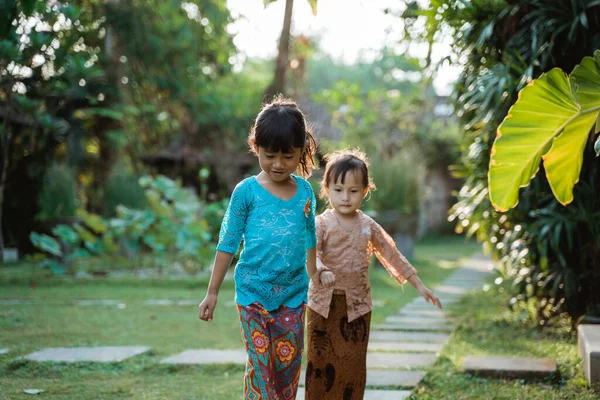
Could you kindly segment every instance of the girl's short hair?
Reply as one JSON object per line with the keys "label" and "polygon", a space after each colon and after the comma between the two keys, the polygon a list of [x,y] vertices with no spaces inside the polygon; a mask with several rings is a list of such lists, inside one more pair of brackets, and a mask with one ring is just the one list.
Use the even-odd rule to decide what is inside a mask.
{"label": "girl's short hair", "polygon": [[357,149],[346,149],[327,154],[323,157],[327,164],[325,170],[321,184],[320,197],[324,198],[328,197],[328,188],[330,183],[334,183],[341,179],[341,183],[344,183],[346,176],[349,172],[359,172],[362,178],[362,184],[368,193],[376,188],[369,176],[368,168],[369,164],[367,157],[364,153]]}
{"label": "girl's short hair", "polygon": [[301,177],[308,178],[315,167],[314,157],[317,147],[316,141],[303,113],[295,102],[278,94],[270,103],[264,105],[258,115],[248,137],[248,144],[253,152],[259,147],[275,152],[290,153],[295,148],[304,148],[298,167],[298,172]]}

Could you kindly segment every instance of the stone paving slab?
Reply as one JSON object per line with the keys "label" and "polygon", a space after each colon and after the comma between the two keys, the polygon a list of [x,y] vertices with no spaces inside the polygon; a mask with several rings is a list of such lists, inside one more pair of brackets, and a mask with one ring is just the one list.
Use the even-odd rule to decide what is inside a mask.
{"label": "stone paving slab", "polygon": [[461,295],[466,293],[470,290],[463,287],[447,284],[445,281],[443,285],[439,285],[433,288],[434,293],[440,297],[440,295],[444,294],[445,295],[449,294],[454,295]]}
{"label": "stone paving slab", "polygon": [[[411,391],[405,390],[372,390],[366,389],[363,400],[402,400],[407,399],[411,396]],[[304,400],[305,396],[304,388],[298,388],[296,400]]]}
{"label": "stone paving slab", "polygon": [[149,305],[172,306],[193,306],[191,305],[198,306],[201,302],[197,300],[184,300],[162,299],[149,299],[151,300],[146,300],[144,304]]}
{"label": "stone paving slab", "polygon": [[32,301],[27,299],[0,299],[0,305],[6,305],[25,304],[32,303]]}
{"label": "stone paving slab", "polygon": [[418,332],[451,332],[455,328],[452,326],[446,326],[430,324],[391,324],[378,324],[374,326],[374,329],[382,331],[395,331]]}
{"label": "stone paving slab", "polygon": [[600,325],[580,323],[577,328],[578,334],[578,345],[579,353],[583,361],[583,369],[584,375],[590,384],[594,384],[600,381]]}
{"label": "stone paving slab", "polygon": [[454,277],[444,279],[443,284],[445,285],[449,285],[470,289],[474,289],[480,287],[483,282],[484,281],[479,279],[473,280],[467,280]]}
{"label": "stone paving slab", "polygon": [[411,316],[391,315],[385,318],[386,323],[395,323],[399,324],[403,323],[408,324],[427,324],[445,326],[453,326],[443,316],[433,317],[429,317],[425,316],[423,317],[415,315]]}
{"label": "stone paving slab", "polygon": [[84,361],[99,362],[119,362],[134,356],[147,352],[151,349],[146,346],[106,346],[100,347],[47,348],[24,356],[22,358],[34,361],[76,362]]}
{"label": "stone paving slab", "polygon": [[440,343],[430,343],[408,342],[370,342],[368,346],[368,351],[396,352],[430,352],[435,353],[441,351],[444,345]]}
{"label": "stone paving slab", "polygon": [[411,303],[406,305],[398,310],[400,312],[413,312],[411,313],[427,312],[431,315],[436,314],[444,314],[445,312],[444,308],[440,309],[430,304],[424,303],[417,304]]}
{"label": "stone paving slab", "polygon": [[434,365],[437,359],[436,355],[431,353],[395,353],[373,352],[367,352],[367,369],[377,369],[394,368],[398,369],[417,368],[428,367]]}
{"label": "stone paving slab", "polygon": [[441,310],[431,309],[432,310],[426,309],[410,308],[404,309],[405,308],[398,310],[396,316],[408,318],[429,318],[433,320],[439,320],[444,321],[449,319],[445,312]]}
{"label": "stone paving slab", "polygon": [[[446,296],[437,296],[443,307],[444,305],[448,305],[453,304],[459,301],[461,296],[452,296],[454,297]],[[424,306],[428,306],[435,309],[438,307],[426,302],[423,298],[418,298],[414,300],[407,304],[407,306],[415,306],[413,305],[419,306],[423,305]]]}
{"label": "stone paving slab", "polygon": [[230,363],[235,364],[246,364],[247,355],[245,350],[226,350],[204,349],[193,349],[191,350],[186,350],[181,353],[164,359],[159,363],[164,364],[226,364]]}
{"label": "stone paving slab", "polygon": [[462,367],[465,372],[485,377],[498,377],[524,379],[531,378],[544,378],[557,373],[557,366],[555,361],[548,358],[538,359],[494,356],[466,356],[463,362]]}
{"label": "stone paving slab", "polygon": [[[421,380],[425,377],[426,373],[425,371],[409,371],[387,370],[368,370],[367,373],[366,385],[370,387],[379,387],[398,386],[408,388],[417,386]],[[300,386],[305,386],[305,371],[302,371],[299,382]]]}
{"label": "stone paving slab", "polygon": [[0,348],[0,355],[6,354],[10,351],[9,350],[8,348]]}
{"label": "stone paving slab", "polygon": [[383,331],[377,331],[375,330],[370,332],[370,341],[375,341],[383,342],[398,341],[424,343],[438,343],[443,344],[447,342],[450,337],[450,335],[446,333],[416,332]]}
{"label": "stone paving slab", "polygon": [[[434,311],[443,312],[443,308],[441,309],[440,309],[436,306],[429,303],[427,303],[423,300],[414,300],[401,307],[404,309],[426,310]],[[442,307],[443,307],[445,303],[442,303]]]}
{"label": "stone paving slab", "polygon": [[99,299],[97,300],[77,300],[76,299],[75,304],[83,306],[105,305],[108,306],[119,306],[120,304],[124,304],[122,301],[118,300],[105,300]]}

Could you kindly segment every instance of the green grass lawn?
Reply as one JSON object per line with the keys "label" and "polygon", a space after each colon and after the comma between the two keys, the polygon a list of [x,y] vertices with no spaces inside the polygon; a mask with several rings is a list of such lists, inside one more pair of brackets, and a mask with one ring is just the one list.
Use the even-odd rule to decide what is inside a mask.
{"label": "green grass lawn", "polygon": [[[197,320],[197,306],[150,306],[143,304],[146,299],[193,299],[199,302],[205,294],[208,278],[148,280],[125,278],[100,280],[42,279],[39,273],[23,276],[13,268],[0,268],[0,299],[25,299],[33,301],[25,304],[3,305],[0,309],[0,347],[9,347],[11,352],[0,357],[0,399],[31,398],[22,391],[31,387],[46,390],[39,398],[68,399],[186,399],[227,400],[241,397],[243,366],[171,366],[158,364],[161,359],[187,349],[208,348],[242,348],[236,310],[230,303],[234,298],[233,282],[226,279],[220,294],[215,321],[209,324]],[[462,355],[483,352],[507,352],[502,346],[514,348],[513,353],[521,354],[521,346],[534,349],[543,347],[526,331],[515,337],[515,329],[505,322],[488,325],[465,322],[444,353],[419,391],[420,398],[461,398],[457,393],[464,391],[464,398],[494,398],[488,395],[515,385],[516,398],[529,398],[528,393],[547,389],[558,394],[563,387],[571,393],[586,393],[585,383],[576,373],[579,369],[572,338],[549,336],[547,354],[559,359],[566,380],[559,385],[509,383],[481,382],[475,378],[464,377],[454,370]],[[150,353],[119,363],[100,364],[90,363],[38,363],[14,360],[18,356],[47,347],[90,346],[94,345],[145,345],[153,349]],[[461,258],[479,251],[479,246],[464,242],[463,238],[439,238],[431,237],[418,244],[413,262],[426,286],[433,286],[450,274]],[[409,284],[399,287],[382,268],[374,268],[372,272],[373,299],[378,305],[373,312],[373,323],[379,323],[418,294]],[[472,299],[462,312],[484,306],[497,316],[502,314],[501,301]],[[125,306],[80,306],[73,302],[80,299],[101,299],[120,300]],[[480,386],[490,391],[486,396],[477,391]],[[30,288],[29,279],[34,277],[36,288]],[[472,333],[467,326],[474,326]]]}

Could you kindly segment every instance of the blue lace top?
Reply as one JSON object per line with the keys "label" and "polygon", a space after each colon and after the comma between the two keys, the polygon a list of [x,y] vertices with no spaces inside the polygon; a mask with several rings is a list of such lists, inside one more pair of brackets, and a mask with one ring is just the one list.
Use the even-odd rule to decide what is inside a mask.
{"label": "blue lace top", "polygon": [[235,269],[234,277],[236,286],[236,302],[243,306],[258,302],[269,312],[283,305],[290,307],[297,307],[306,302],[309,279],[306,270],[306,249],[316,247],[315,216],[316,200],[311,186],[305,179],[292,175],[297,184],[296,194],[290,200],[282,200],[274,196],[259,184],[255,176],[247,178],[238,184],[234,190],[221,227],[217,250],[235,255],[243,238],[244,246]]}

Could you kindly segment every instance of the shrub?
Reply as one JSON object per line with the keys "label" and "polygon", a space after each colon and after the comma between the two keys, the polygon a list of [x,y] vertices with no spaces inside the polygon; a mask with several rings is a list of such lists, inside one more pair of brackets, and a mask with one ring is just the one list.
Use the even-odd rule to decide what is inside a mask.
{"label": "shrub", "polygon": [[39,211],[36,217],[40,220],[46,220],[54,218],[67,217],[74,216],[77,205],[77,192],[74,173],[70,167],[56,163],[49,168],[44,177],[42,188],[38,198]]}

